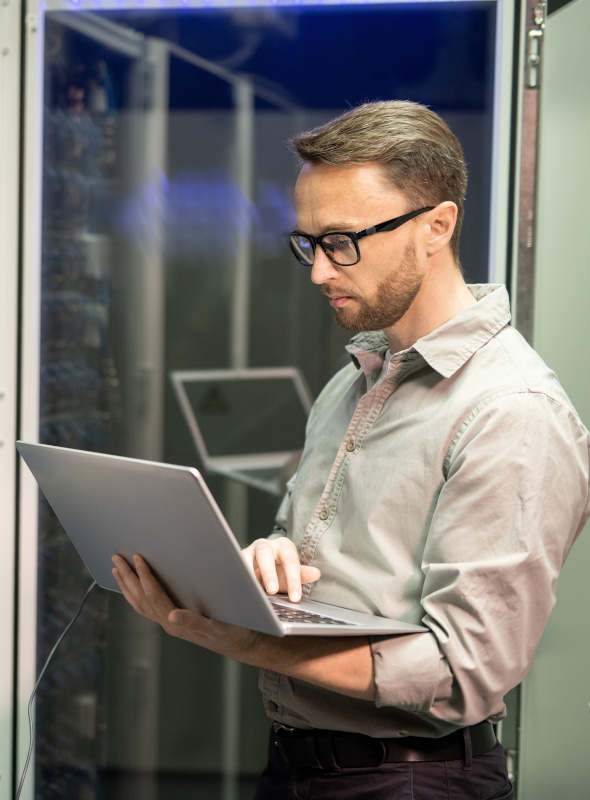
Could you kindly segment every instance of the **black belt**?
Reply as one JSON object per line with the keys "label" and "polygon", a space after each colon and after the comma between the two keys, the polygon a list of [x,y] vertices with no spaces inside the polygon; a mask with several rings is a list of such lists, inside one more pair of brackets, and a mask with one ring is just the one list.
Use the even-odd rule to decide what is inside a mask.
{"label": "black belt", "polygon": [[463,760],[486,753],[496,745],[496,738],[491,723],[483,722],[477,725],[460,729],[446,736],[438,738],[415,737],[411,736],[395,738],[375,738],[360,734],[316,729],[312,730],[294,729],[275,723],[274,727],[275,743],[288,763],[297,769],[318,769],[328,771],[338,771],[342,768],[377,767],[384,763]]}

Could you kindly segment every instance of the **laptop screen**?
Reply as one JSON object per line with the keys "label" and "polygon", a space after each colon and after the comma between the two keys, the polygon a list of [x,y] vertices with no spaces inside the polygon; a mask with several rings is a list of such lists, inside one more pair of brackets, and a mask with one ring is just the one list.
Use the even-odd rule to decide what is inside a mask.
{"label": "laptop screen", "polygon": [[303,447],[307,415],[292,378],[286,377],[268,377],[264,378],[237,377],[221,380],[210,379],[202,380],[184,379],[183,386],[210,457],[266,454],[297,450]]}

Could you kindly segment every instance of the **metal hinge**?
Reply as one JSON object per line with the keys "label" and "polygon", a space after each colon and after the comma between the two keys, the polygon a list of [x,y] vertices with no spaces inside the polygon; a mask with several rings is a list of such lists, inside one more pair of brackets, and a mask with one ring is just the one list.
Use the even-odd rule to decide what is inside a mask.
{"label": "metal hinge", "polygon": [[533,22],[536,27],[528,30],[527,75],[527,88],[532,88],[536,89],[540,86],[541,78],[542,41],[543,40],[546,15],[546,4],[545,0],[541,0],[535,7],[533,11]]}

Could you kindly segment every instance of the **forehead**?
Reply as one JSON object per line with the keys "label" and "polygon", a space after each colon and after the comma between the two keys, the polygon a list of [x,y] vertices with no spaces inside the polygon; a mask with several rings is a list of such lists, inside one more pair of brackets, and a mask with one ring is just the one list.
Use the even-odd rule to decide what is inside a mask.
{"label": "forehead", "polygon": [[380,167],[374,164],[340,167],[323,164],[315,165],[305,164],[300,172],[295,191],[295,200],[298,227],[307,232],[312,233],[334,226],[341,229],[344,222],[351,225],[374,224],[383,220],[376,218],[384,214],[383,221],[405,211],[405,197],[387,181]]}

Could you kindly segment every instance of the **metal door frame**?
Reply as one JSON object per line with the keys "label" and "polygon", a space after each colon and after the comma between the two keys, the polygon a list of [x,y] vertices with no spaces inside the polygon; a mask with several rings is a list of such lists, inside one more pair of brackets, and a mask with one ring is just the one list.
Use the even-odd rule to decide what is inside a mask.
{"label": "metal door frame", "polygon": [[21,40],[22,14],[21,5],[15,0],[5,0],[0,6],[0,187],[0,241],[2,245],[2,262],[0,266],[0,437],[0,528],[3,538],[0,565],[0,641],[4,644],[0,651],[0,799],[7,800],[12,796],[12,778],[14,763],[14,668],[17,541],[17,463],[14,446],[17,433],[18,396],[17,373],[19,313],[18,308],[19,273],[19,194],[21,151]]}

